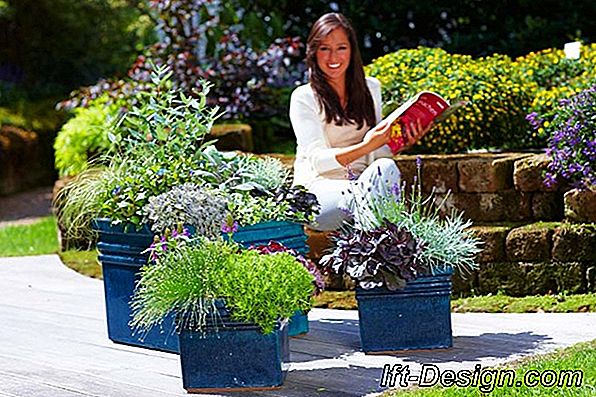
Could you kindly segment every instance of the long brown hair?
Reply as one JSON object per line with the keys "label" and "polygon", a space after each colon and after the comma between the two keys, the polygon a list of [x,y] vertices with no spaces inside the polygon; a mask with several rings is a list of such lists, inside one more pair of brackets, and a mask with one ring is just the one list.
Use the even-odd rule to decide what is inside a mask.
{"label": "long brown hair", "polygon": [[[370,92],[366,84],[362,61],[354,29],[346,17],[338,13],[327,13],[319,18],[312,26],[307,42],[306,61],[309,71],[309,81],[317,99],[324,112],[327,124],[333,122],[337,125],[353,123],[357,125],[359,130],[365,124],[372,127],[376,122],[374,103]],[[316,53],[323,38],[339,27],[344,29],[348,37],[351,49],[350,63],[346,72],[345,83],[347,98],[347,105],[345,109],[341,106],[339,97],[327,80],[324,73],[317,64]]]}

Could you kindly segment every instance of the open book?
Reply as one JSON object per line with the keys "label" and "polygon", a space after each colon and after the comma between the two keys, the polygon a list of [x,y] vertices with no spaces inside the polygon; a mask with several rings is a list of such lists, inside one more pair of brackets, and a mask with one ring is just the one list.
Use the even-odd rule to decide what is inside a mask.
{"label": "open book", "polygon": [[467,101],[459,101],[451,105],[446,100],[436,93],[429,91],[421,91],[395,110],[388,116],[384,120],[392,125],[391,139],[388,145],[394,155],[405,145],[404,126],[412,124],[416,125],[419,119],[424,130],[432,121],[436,125],[451,115],[454,111],[468,103]]}

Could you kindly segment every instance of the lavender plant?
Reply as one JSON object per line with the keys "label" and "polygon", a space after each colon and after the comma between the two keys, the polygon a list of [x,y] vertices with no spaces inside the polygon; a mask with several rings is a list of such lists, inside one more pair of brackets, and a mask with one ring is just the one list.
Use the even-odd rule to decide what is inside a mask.
{"label": "lavender plant", "polygon": [[192,183],[185,183],[159,195],[149,198],[148,202],[143,209],[146,215],[146,219],[151,225],[151,229],[156,233],[161,233],[168,228],[173,228],[180,224],[194,227],[196,234],[211,238],[219,237],[221,225],[225,220],[228,202],[226,196],[223,192]]}
{"label": "lavender plant", "polygon": [[571,183],[573,187],[581,189],[592,189],[596,188],[596,120],[596,85],[587,89],[568,99],[561,100],[558,107],[551,113],[540,115],[534,112],[527,116],[534,129],[539,130],[543,129],[549,135],[546,154],[551,160],[548,166],[544,182],[549,187],[553,187],[559,177]]}

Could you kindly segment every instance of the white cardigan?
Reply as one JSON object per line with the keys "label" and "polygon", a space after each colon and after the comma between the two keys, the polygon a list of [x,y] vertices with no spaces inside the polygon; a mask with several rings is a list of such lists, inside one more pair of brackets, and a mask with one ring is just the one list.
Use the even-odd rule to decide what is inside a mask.
{"label": "white cardigan", "polygon": [[[359,131],[354,124],[339,126],[325,121],[324,111],[320,107],[309,83],[296,88],[291,95],[290,106],[290,119],[297,141],[296,158],[294,164],[294,185],[302,185],[309,188],[312,183],[318,180],[331,179],[347,179],[347,169],[338,162],[335,157],[339,150],[338,149],[362,142],[366,134],[373,126],[364,125]],[[350,166],[354,174],[358,175],[377,158],[392,157],[389,147],[386,145],[352,162]],[[377,124],[381,119],[381,93],[380,82],[375,78],[367,77],[366,82],[373,99]]]}

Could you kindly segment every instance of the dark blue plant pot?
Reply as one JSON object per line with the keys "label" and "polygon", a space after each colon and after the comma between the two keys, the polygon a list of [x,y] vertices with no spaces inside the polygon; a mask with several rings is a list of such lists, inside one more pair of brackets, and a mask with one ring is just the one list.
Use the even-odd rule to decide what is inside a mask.
{"label": "dark blue plant pot", "polygon": [[102,265],[108,332],[108,336],[113,342],[169,352],[177,353],[179,349],[178,336],[174,331],[175,327],[174,316],[169,316],[165,319],[160,328],[154,328],[147,333],[140,334],[134,332],[129,325],[132,315],[130,304],[136,284],[140,278],[140,268],[146,264],[148,255],[141,253],[149,247],[153,240],[153,234],[146,225],[140,230],[122,225],[112,226],[109,219],[97,219],[93,222],[93,226],[99,233],[99,240],[97,246],[99,253],[99,260]]}
{"label": "dark blue plant pot", "polygon": [[288,322],[288,336],[296,336],[308,333],[309,329],[309,324],[308,317],[307,313],[302,311],[298,310],[290,318]]}
{"label": "dark blue plant pot", "polygon": [[[297,223],[285,221],[271,221],[240,227],[232,236],[232,240],[247,248],[253,245],[265,245],[272,241],[278,242],[289,248],[293,249],[304,255],[308,253],[309,248],[306,242],[307,240],[303,225]],[[228,240],[228,235],[223,233],[224,239]]]}
{"label": "dark blue plant pot", "polygon": [[376,288],[369,290],[356,288],[356,297],[358,304],[360,335],[363,352],[385,352],[402,350],[448,348],[452,346],[452,334],[450,305],[451,283],[451,274],[430,276],[422,276],[412,282],[408,282],[404,289],[396,291],[390,291],[384,288]]}
{"label": "dark blue plant pot", "polygon": [[289,343],[286,324],[279,323],[271,334],[263,334],[258,326],[252,324],[232,321],[229,317],[224,315],[217,322],[217,327],[210,323],[203,332],[187,330],[183,326],[179,336],[183,386],[189,393],[222,392],[234,390],[255,390],[276,388],[282,385],[289,367]]}
{"label": "dark blue plant pot", "polygon": [[[307,243],[307,237],[304,231],[303,225],[297,223],[285,221],[270,221],[252,225],[240,227],[232,236],[232,240],[247,248],[254,245],[266,245],[271,241],[279,242],[288,248],[294,249],[303,255],[307,254],[309,250]],[[307,314],[298,311],[289,319],[288,332],[289,336],[294,336],[307,333],[309,331]],[[223,233],[224,238],[228,240],[228,235]]]}

